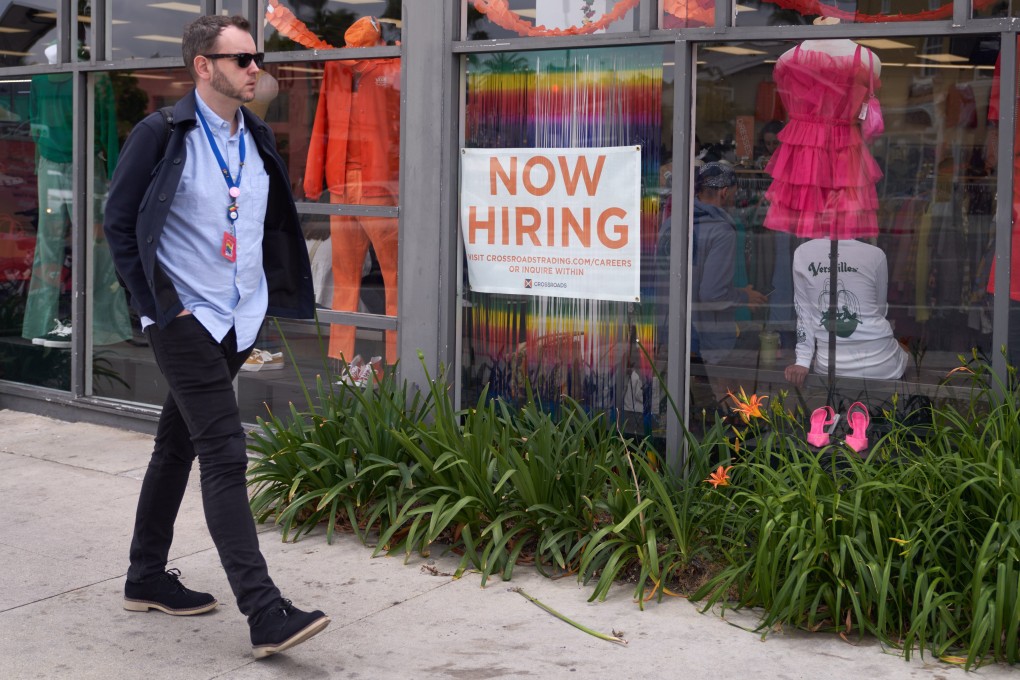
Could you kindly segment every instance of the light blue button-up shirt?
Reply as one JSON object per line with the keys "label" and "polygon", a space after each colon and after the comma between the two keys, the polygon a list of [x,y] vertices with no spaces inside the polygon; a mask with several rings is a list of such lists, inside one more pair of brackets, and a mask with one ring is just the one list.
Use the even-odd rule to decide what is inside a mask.
{"label": "light blue button-up shirt", "polygon": [[239,140],[245,134],[246,156],[237,200],[238,218],[234,224],[236,243],[236,262],[230,262],[221,253],[225,234],[231,231],[227,208],[234,202],[208,138],[200,122],[185,137],[187,160],[177,192],[173,199],[157,251],[158,261],[171,279],[185,309],[190,310],[218,343],[234,326],[240,350],[252,346],[264,319],[268,304],[268,288],[262,262],[262,242],[269,187],[269,178],[252,135],[245,127],[241,111],[237,112],[238,130],[230,136],[230,124],[212,111],[195,92],[197,107],[205,118],[232,176],[236,179],[240,162]]}

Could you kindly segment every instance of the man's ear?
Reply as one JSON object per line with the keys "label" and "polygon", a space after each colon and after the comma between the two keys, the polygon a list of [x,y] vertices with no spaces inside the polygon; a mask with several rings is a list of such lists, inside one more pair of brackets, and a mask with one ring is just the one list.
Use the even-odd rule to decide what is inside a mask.
{"label": "man's ear", "polygon": [[193,63],[193,69],[197,79],[211,79],[211,61],[205,57],[197,54]]}

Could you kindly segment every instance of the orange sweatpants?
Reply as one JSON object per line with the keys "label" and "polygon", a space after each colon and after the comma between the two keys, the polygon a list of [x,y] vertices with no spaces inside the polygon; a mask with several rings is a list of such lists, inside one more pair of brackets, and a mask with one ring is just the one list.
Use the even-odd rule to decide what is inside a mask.
{"label": "orange sweatpants", "polygon": [[[363,263],[370,244],[374,250],[380,266],[385,288],[385,311],[388,316],[397,316],[398,218],[335,215],[330,218],[332,254],[333,290],[332,309],[339,311],[357,311],[360,294]],[[363,196],[359,171],[349,169],[344,193],[331,193],[331,202],[364,205],[393,205],[392,199],[387,196]],[[352,360],[355,354],[355,326],[332,324],[328,352],[330,357]],[[397,360],[396,331],[385,331],[386,363],[391,364]]]}

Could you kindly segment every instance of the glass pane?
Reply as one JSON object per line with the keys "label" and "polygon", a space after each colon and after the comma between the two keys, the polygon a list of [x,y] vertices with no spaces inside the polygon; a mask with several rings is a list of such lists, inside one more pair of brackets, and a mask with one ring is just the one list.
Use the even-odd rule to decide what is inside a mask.
{"label": "glass pane", "polygon": [[185,25],[200,15],[201,7],[198,0],[187,0],[180,2],[139,3],[134,0],[112,0],[112,18],[110,32],[113,60],[138,58],[181,57],[181,38]]}
{"label": "glass pane", "polygon": [[[930,391],[959,363],[958,355],[990,350],[989,300],[986,291],[994,230],[994,160],[986,155],[990,98],[998,43],[993,35],[967,38],[929,37],[846,40],[707,45],[698,54],[696,125],[697,166],[719,160],[730,165],[736,183],[720,197],[726,179],[704,184],[696,200],[692,226],[694,333],[701,341],[698,364],[691,369],[709,384],[703,402],[711,410],[731,389],[772,393],[795,386],[800,372],[808,373],[806,399],[824,399],[830,378],[840,399],[856,399],[868,393],[873,404],[899,389]],[[884,132],[865,142],[861,115],[868,100],[871,63],[877,72],[873,87],[884,114]],[[707,288],[697,278],[699,272],[718,273],[722,267],[710,264],[712,237],[728,245],[717,257],[733,271]],[[743,290],[747,286],[768,295],[765,305]],[[835,365],[829,378],[829,343],[835,346]]]}
{"label": "glass pane", "polygon": [[715,4],[713,0],[697,0],[689,2],[665,3],[662,18],[662,27],[666,29],[693,28],[713,26],[715,22]]}
{"label": "glass pane", "polygon": [[77,15],[74,20],[76,40],[76,47],[74,60],[86,62],[90,61],[94,44],[94,36],[92,22],[92,0],[78,0]]}
{"label": "glass pane", "polygon": [[[320,308],[396,315],[397,218],[372,216],[303,216],[315,279],[316,297]],[[329,73],[333,64],[305,64],[271,65],[261,73],[255,101],[247,105],[273,127],[281,155],[289,166],[294,191],[301,195],[306,166],[313,163],[323,184],[328,176],[324,157],[310,160],[308,139],[314,125],[324,66]],[[392,144],[362,145],[363,136],[353,136],[348,145],[353,160],[333,191],[323,192],[335,204],[343,199],[364,205],[390,207],[396,204],[399,103],[393,120],[385,118],[385,131],[393,130]],[[100,335],[100,306],[105,304],[97,286],[93,299],[96,311],[95,357],[98,369],[109,365],[128,385],[114,379],[94,381],[96,393],[142,401],[163,398],[156,381],[158,373],[135,318],[126,342],[106,342]],[[137,120],[165,105],[173,104],[193,87],[190,76],[182,69],[112,72],[118,134],[121,143]],[[338,326],[323,326],[327,352],[331,359],[358,354],[384,355],[389,363],[396,361],[395,333],[375,333]],[[101,171],[113,165],[100,163],[99,156],[111,157],[96,146],[96,215],[101,212],[103,186]],[[97,285],[103,275],[104,247],[98,239],[94,251],[94,273]],[[372,67],[368,71],[374,86],[381,86],[388,77]],[[348,140],[323,134],[323,146],[341,145]],[[399,66],[399,59],[359,61],[358,65],[378,66],[377,62]],[[104,324],[117,317],[108,310],[103,314]],[[99,90],[97,86],[96,115],[101,114]],[[268,340],[261,349],[278,351]],[[97,146],[104,139],[97,131]]]}
{"label": "glass pane", "polygon": [[640,303],[472,292],[465,280],[462,392],[464,403],[471,404],[485,386],[491,396],[512,400],[525,400],[527,380],[543,403],[553,410],[564,393],[593,409],[619,415],[630,432],[654,432],[662,426],[661,394],[651,363],[665,361],[665,318],[667,282],[663,280],[663,264],[668,272],[669,240],[661,217],[667,211],[672,136],[669,132],[672,96],[671,70],[663,67],[673,48],[650,47],[510,53],[473,56],[467,59],[466,146],[476,148],[595,147],[641,144]]}
{"label": "glass pane", "polygon": [[183,69],[118,71],[93,76],[94,92],[95,137],[92,155],[93,171],[90,184],[92,201],[89,207],[89,224],[92,249],[88,285],[93,294],[86,298],[87,312],[92,320],[91,394],[143,403],[162,404],[166,395],[166,387],[141,328],[137,314],[126,305],[126,292],[118,284],[102,229],[103,215],[108,181],[117,165],[119,149],[134,125],[148,114],[174,103],[192,88],[191,76]]}
{"label": "glass pane", "polygon": [[1020,16],[1020,4],[1014,0],[973,0],[973,16],[978,17],[997,17]]}
{"label": "glass pane", "polygon": [[[815,23],[869,23],[877,21],[886,21],[890,22],[952,20],[953,0],[899,0],[892,2],[885,0],[847,0],[836,3],[828,2],[819,3],[815,0],[803,0],[779,4],[763,0],[736,0],[737,26],[764,26],[795,25]],[[976,0],[976,4],[987,4],[989,0]]]}
{"label": "glass pane", "polygon": [[[111,28],[112,59],[121,59],[181,56],[181,37],[185,25],[202,14],[199,1],[138,3],[125,0],[113,0]],[[78,36],[79,42],[87,46],[92,44],[91,21],[91,0],[79,0],[79,19]],[[245,0],[221,0],[221,16],[245,15]],[[86,52],[78,55],[84,60],[89,59]]]}
{"label": "glass pane", "polygon": [[351,360],[351,370],[342,361],[323,356],[325,336],[320,338],[313,323],[280,320],[280,326],[270,319],[265,323],[256,343],[256,349],[266,352],[263,357],[271,357],[261,363],[250,360],[238,375],[238,399],[242,422],[253,423],[260,417],[268,417],[269,413],[284,413],[292,402],[300,411],[309,408],[308,396],[319,406],[316,390],[317,379],[321,378],[324,390],[339,389],[338,383],[345,380],[364,385],[371,379],[369,368],[380,374],[385,368],[383,359],[384,343],[382,331],[350,327],[350,332],[356,336],[360,354]]}
{"label": "glass pane", "polygon": [[10,79],[3,84],[6,91],[3,148],[0,152],[4,186],[0,207],[4,287],[3,331],[6,341],[0,369],[6,379],[68,390],[70,373],[71,268],[70,249],[72,198],[73,73],[38,74],[28,79]]}
{"label": "glass pane", "polygon": [[464,0],[467,7],[466,39],[473,40],[535,36],[625,32],[637,30],[637,13],[635,9],[641,0],[579,0],[570,4],[557,0]]}
{"label": "glass pane", "polygon": [[[397,0],[361,0],[348,2],[333,0],[327,3],[302,0],[269,0],[266,11],[265,48],[267,52],[352,47],[370,47],[378,44],[395,45],[401,39],[401,2]],[[360,22],[351,30],[352,25],[365,17],[370,18]]]}
{"label": "glass pane", "polygon": [[[54,328],[56,319],[70,320],[70,277],[68,240],[70,235],[70,175],[59,171],[71,169],[71,106],[72,74],[43,74],[30,77],[0,77],[0,269],[0,378],[69,390],[70,353],[66,348],[42,346],[42,338]],[[31,292],[33,312],[26,319],[26,307]],[[51,177],[45,171],[51,167],[58,173]],[[37,147],[40,152],[37,169]]]}
{"label": "glass pane", "polygon": [[[397,263],[398,219],[393,217],[335,215],[327,217],[305,215],[304,227],[312,269],[317,305],[320,309],[397,316]],[[333,324],[328,327],[327,355],[332,359],[344,358],[351,362],[356,355],[382,355],[388,365],[397,361],[396,331],[386,331],[384,349],[377,346],[375,336],[346,325]]]}
{"label": "glass pane", "polygon": [[400,77],[400,61],[397,57],[372,59],[266,65],[265,73],[277,83],[266,79],[266,95],[276,96],[271,106],[266,102],[266,120],[273,125],[299,199],[322,203],[397,206],[399,191]]}
{"label": "glass pane", "polygon": [[[1007,360],[1009,365],[1020,368],[1020,219],[1017,214],[1020,209],[1020,145],[1020,119],[1018,119],[1013,134],[1014,155],[1013,160],[1013,197],[1011,215],[1012,219],[1009,286],[1009,331],[1007,341]],[[996,61],[988,117],[990,132],[986,152],[991,161],[997,159],[995,147],[998,143],[999,98],[1000,93],[999,78],[1001,63]],[[993,261],[988,279],[987,292],[992,295],[996,293],[995,278],[995,264]],[[1000,351],[999,347],[993,347],[992,351]],[[996,163],[989,163],[994,167]]]}
{"label": "glass pane", "polygon": [[113,80],[107,72],[92,75],[93,97],[93,114],[95,118],[95,138],[91,182],[91,203],[88,207],[87,235],[92,246],[87,288],[92,294],[86,297],[87,314],[91,321],[93,350],[91,379],[93,394],[138,400],[130,388],[138,379],[124,364],[126,358],[136,354],[136,350],[145,344],[137,319],[133,326],[125,292],[118,281],[110,252],[103,233],[103,210],[106,200],[109,180],[118,161],[120,143],[115,89]]}
{"label": "glass pane", "polygon": [[[57,63],[55,42],[57,38],[57,0],[40,0],[29,3],[0,0],[0,67],[8,67],[35,64]],[[50,55],[46,53],[46,48],[53,45]]]}

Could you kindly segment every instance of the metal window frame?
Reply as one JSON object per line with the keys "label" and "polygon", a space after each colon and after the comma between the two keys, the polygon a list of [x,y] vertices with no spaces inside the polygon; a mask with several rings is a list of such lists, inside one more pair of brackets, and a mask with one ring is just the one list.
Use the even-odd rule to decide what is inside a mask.
{"label": "metal window frame", "polygon": [[[1020,28],[1019,18],[973,18],[971,0],[954,0],[953,19],[944,21],[754,27],[736,26],[734,0],[716,0],[716,21],[714,27],[670,30],[652,29],[608,35],[457,41],[452,45],[453,54],[466,55],[497,52],[546,50],[674,43],[673,160],[673,216],[690,215],[692,200],[691,156],[695,99],[694,63],[697,48],[704,43],[739,42],[767,40],[800,41],[810,39],[836,38],[946,36],[999,34],[1002,44],[1001,93],[1016,91],[1017,34]],[[666,372],[666,388],[674,397],[680,414],[686,414],[690,375],[688,317],[691,296],[687,280],[690,263],[689,235],[685,229],[671,229],[671,244],[667,366],[679,369]],[[998,201],[996,217],[996,290],[1009,290],[1011,224],[1010,219],[1012,201]],[[668,463],[680,470],[685,460],[681,420],[673,413],[666,411],[666,438]],[[997,295],[993,303],[993,347],[1002,346],[1008,336],[1008,295]],[[1015,130],[1016,97],[1003,96],[1000,103],[1000,129]],[[998,196],[1012,196],[1013,164],[1000,161],[997,188]],[[1014,141],[1012,133],[999,135],[999,159],[1012,158]],[[1006,360],[999,351],[993,359],[993,371],[1005,385]],[[658,12],[656,26],[661,25],[662,0],[643,0],[642,10],[654,3]],[[457,230],[455,220],[446,232]]]}
{"label": "metal window frame", "polygon": [[[459,366],[459,311],[458,151],[462,135],[464,62],[466,55],[499,52],[642,45],[674,45],[674,214],[688,214],[690,209],[690,152],[695,94],[693,77],[696,50],[702,43],[861,37],[999,34],[1002,40],[1002,93],[1016,92],[1018,18],[973,18],[971,0],[955,0],[951,21],[768,27],[736,26],[734,0],[718,0],[715,26],[702,28],[662,30],[662,0],[643,0],[638,8],[637,31],[601,35],[502,39],[482,41],[462,40],[468,6],[459,0],[405,0],[402,9],[402,45],[371,48],[275,52],[266,56],[269,64],[402,56],[400,204],[392,207],[299,203],[301,213],[396,216],[400,219],[399,317],[330,312],[323,318],[381,330],[398,329],[401,376],[420,386],[442,366]],[[97,71],[181,68],[180,57],[113,60],[110,28],[113,16],[112,0],[93,0],[93,58],[82,62],[72,60],[76,4],[70,0],[58,0],[59,64],[0,68],[0,76],[28,76],[60,70],[75,72],[74,105],[78,115],[73,137],[76,150],[91,148],[94,138],[85,124],[91,95],[88,73]],[[0,402],[70,416],[76,409],[90,412],[89,419],[115,421],[125,413],[135,420],[152,420],[157,407],[87,396],[88,344],[80,339],[72,350],[71,393],[15,383],[0,383]],[[686,278],[689,236],[683,229],[672,231],[671,266],[675,272],[670,293],[668,365],[679,367],[667,375],[667,385],[684,413],[689,375],[687,324],[689,292]],[[87,271],[81,265],[87,242],[87,192],[91,169],[78,152],[74,163],[75,221],[71,228],[74,247],[75,325],[85,318],[81,292],[87,292]],[[996,290],[1009,289],[1011,201],[999,201],[996,216]],[[252,22],[256,45],[265,46],[264,16],[266,0],[243,0],[243,11]],[[1002,345],[1008,336],[1008,295],[994,298],[993,345]],[[1015,130],[1016,97],[1005,96],[1000,105],[1000,129]],[[1012,196],[1012,164],[1000,161],[997,189],[999,196]],[[682,440],[679,420],[667,413],[667,442],[672,452]],[[1013,158],[1013,134],[1003,134],[999,141],[999,159]],[[223,0],[200,0],[204,13],[218,12]],[[993,356],[993,371],[1005,376],[1005,358]]]}

